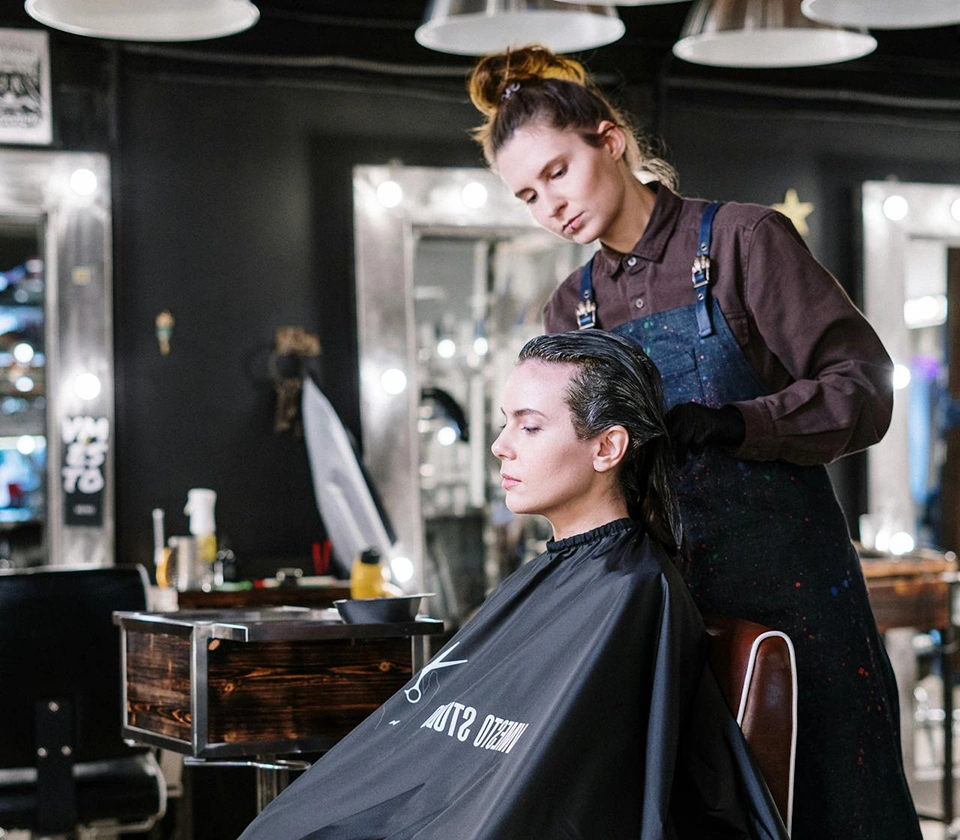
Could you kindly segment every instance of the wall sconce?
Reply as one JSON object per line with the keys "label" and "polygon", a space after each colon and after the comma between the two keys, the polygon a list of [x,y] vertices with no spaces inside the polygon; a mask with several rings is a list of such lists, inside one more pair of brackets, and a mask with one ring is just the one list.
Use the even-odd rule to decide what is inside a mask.
{"label": "wall sconce", "polygon": [[259,20],[259,9],[248,0],[95,0],[25,0],[25,10],[32,18],[49,27],[79,35],[118,40],[174,42],[204,40],[226,36],[248,29]]}
{"label": "wall sconce", "polygon": [[770,68],[812,66],[836,63],[861,57],[873,51],[878,43],[867,33],[814,22],[801,13],[800,0],[698,0],[689,13],[679,39],[673,47],[674,55],[689,62],[713,66],[737,68]]}
{"label": "wall sconce", "polygon": [[606,45],[622,37],[626,28],[612,5],[592,5],[554,0],[431,0],[423,23],[415,32],[416,41],[424,47],[453,54],[477,56],[538,42],[558,53],[576,52]]}

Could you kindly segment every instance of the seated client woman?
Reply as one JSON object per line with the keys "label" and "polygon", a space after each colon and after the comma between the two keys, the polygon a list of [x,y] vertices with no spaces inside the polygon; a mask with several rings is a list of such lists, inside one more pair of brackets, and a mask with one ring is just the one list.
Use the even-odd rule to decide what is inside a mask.
{"label": "seated client woman", "polygon": [[703,624],[674,564],[679,556],[680,532],[676,500],[669,476],[670,450],[663,419],[660,377],[650,359],[634,344],[612,333],[587,330],[537,337],[524,346],[503,396],[504,426],[493,446],[510,510],[546,516],[555,532],[545,551],[505,580],[474,616],[412,680],[270,804],[243,833],[241,840],[652,840],[663,838],[783,838],[787,837],[706,664]]}

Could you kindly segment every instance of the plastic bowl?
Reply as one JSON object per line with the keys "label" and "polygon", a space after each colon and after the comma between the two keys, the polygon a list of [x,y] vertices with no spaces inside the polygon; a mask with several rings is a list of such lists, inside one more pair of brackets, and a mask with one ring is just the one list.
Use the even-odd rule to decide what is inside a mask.
{"label": "plastic bowl", "polygon": [[416,621],[420,603],[422,598],[431,597],[433,593],[419,593],[412,595],[363,599],[335,600],[334,604],[345,622],[353,624],[366,623],[399,623]]}

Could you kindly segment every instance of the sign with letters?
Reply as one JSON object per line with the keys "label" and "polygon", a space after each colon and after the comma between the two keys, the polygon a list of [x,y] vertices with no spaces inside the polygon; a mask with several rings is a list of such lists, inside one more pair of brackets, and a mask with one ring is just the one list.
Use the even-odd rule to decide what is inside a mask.
{"label": "sign with letters", "polygon": [[106,465],[110,442],[110,424],[108,418],[80,415],[66,417],[61,424],[62,452],[61,479],[64,496],[64,524],[69,525],[101,526],[103,522],[104,489],[106,484]]}

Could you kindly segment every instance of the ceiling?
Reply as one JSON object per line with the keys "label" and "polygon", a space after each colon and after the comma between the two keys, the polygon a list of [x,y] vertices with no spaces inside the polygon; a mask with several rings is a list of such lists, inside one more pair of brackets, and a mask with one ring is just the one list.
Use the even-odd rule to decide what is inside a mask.
{"label": "ceiling", "polygon": [[[873,31],[880,45],[874,54],[852,62],[822,68],[742,71],[700,67],[675,59],[670,52],[692,5],[689,1],[637,7],[618,7],[626,26],[626,35],[615,43],[584,54],[587,64],[604,85],[697,86],[706,89],[733,89],[761,96],[764,91],[817,91],[828,99],[834,90],[862,94],[864,100],[891,106],[924,107],[960,114],[960,26],[898,31]],[[422,21],[427,0],[254,0],[262,13],[259,23],[246,32],[218,40],[178,44],[123,44],[123,52],[146,61],[178,61],[201,71],[256,73],[387,75],[425,85],[462,88],[473,59],[428,50],[414,42],[414,31]],[[17,25],[36,25],[23,10],[21,0],[0,0],[3,20],[15,20]],[[78,39],[57,33],[57,39]]]}

